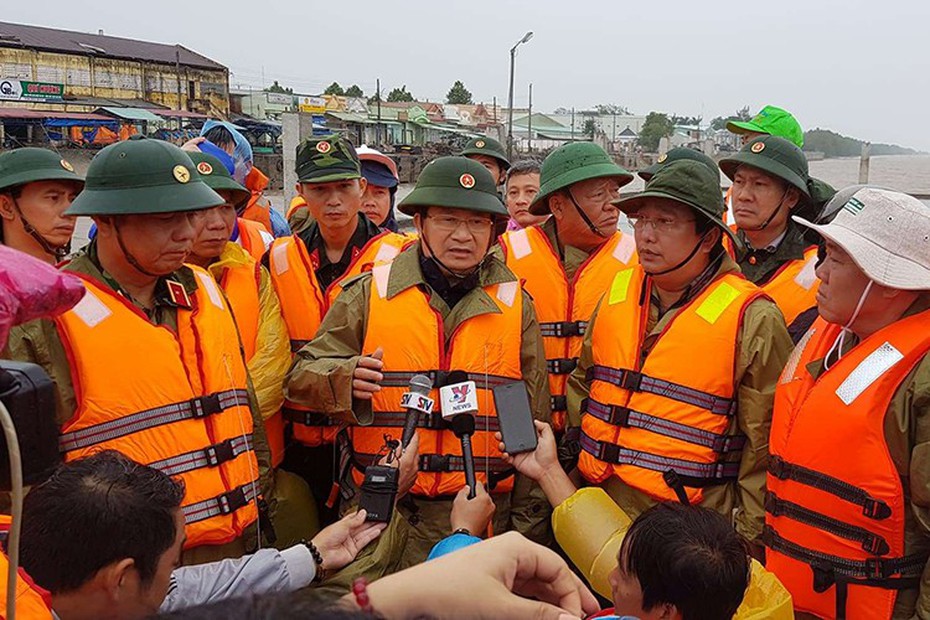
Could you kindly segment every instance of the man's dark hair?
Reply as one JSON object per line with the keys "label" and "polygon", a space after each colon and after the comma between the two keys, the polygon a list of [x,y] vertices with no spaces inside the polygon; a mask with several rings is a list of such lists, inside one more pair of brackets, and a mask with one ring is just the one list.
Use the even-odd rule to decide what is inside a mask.
{"label": "man's dark hair", "polygon": [[37,584],[54,594],[74,591],[89,581],[103,567],[126,558],[132,558],[143,584],[148,584],[154,576],[160,558],[173,544],[177,535],[175,511],[180,507],[184,494],[184,485],[155,469],[140,464],[111,449],[61,465],[48,480],[32,489],[25,498],[19,562]]}
{"label": "man's dark hair", "polygon": [[248,598],[230,599],[212,604],[198,606],[156,616],[154,620],[263,620],[267,619],[282,620],[372,620],[382,617],[376,614],[340,607],[338,602],[329,597],[319,595],[308,589],[287,594],[274,594]]}
{"label": "man's dark hair", "polygon": [[506,179],[508,181],[515,176],[531,174],[540,174],[540,164],[537,160],[528,159],[526,160],[521,160],[516,162],[507,170]]}
{"label": "man's dark hair", "polygon": [[235,146],[235,139],[231,132],[221,125],[218,125],[213,127],[204,134],[204,137],[213,144],[221,148],[225,148],[228,146]]}
{"label": "man's dark hair", "polygon": [[626,535],[619,554],[619,571],[638,579],[643,593],[643,608],[647,611],[664,604],[674,605],[685,620],[731,620],[742,600],[749,583],[750,563],[746,544],[724,517],[712,510],[669,502],[655,506],[641,514],[633,523]]}

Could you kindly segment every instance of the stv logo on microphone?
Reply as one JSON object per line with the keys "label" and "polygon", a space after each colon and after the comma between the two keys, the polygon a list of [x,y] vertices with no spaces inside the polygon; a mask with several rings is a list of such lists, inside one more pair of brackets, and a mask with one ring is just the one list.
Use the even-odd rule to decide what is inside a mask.
{"label": "stv logo on microphone", "polygon": [[454,404],[463,404],[467,401],[470,390],[470,386],[468,383],[456,386],[452,386],[452,398],[451,402]]}

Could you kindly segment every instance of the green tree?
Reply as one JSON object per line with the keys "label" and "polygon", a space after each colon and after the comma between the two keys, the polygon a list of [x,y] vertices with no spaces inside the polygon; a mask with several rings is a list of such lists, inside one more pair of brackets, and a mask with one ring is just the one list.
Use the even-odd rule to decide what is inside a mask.
{"label": "green tree", "polygon": [[385,100],[388,102],[411,102],[415,100],[412,94],[406,89],[406,84],[401,87],[392,89]]}
{"label": "green tree", "polygon": [[345,90],[345,96],[351,97],[355,97],[359,98],[364,97],[364,93],[361,88],[357,85],[354,84]]}
{"label": "green tree", "polygon": [[585,119],[582,127],[582,131],[583,135],[588,136],[592,141],[595,137],[596,125],[596,121],[592,118]]}
{"label": "green tree", "polygon": [[751,119],[748,105],[736,111],[736,113],[732,115],[724,117],[723,116],[714,118],[711,122],[711,129],[717,131],[726,128],[726,124],[731,121],[747,121]]}
{"label": "green tree", "polygon": [[473,104],[472,93],[467,89],[462,81],[456,80],[446,95],[446,103],[453,104]]}
{"label": "green tree", "polygon": [[640,133],[638,140],[641,147],[646,150],[654,152],[658,150],[659,143],[661,138],[671,136],[674,130],[674,126],[668,116],[664,113],[654,112],[650,112],[647,116]]}
{"label": "green tree", "polygon": [[331,85],[327,87],[323,94],[326,95],[344,96],[346,94],[344,90],[338,83],[334,81]]}
{"label": "green tree", "polygon": [[288,94],[293,94],[293,89],[289,87],[286,88],[281,86],[276,79],[271,86],[264,89],[265,92],[273,93]]}
{"label": "green tree", "polygon": [[672,115],[670,119],[671,123],[675,126],[698,126],[702,123],[703,119],[701,116],[684,116]]}
{"label": "green tree", "polygon": [[598,114],[607,115],[616,115],[627,116],[632,114],[629,109],[619,104],[597,104],[594,109]]}

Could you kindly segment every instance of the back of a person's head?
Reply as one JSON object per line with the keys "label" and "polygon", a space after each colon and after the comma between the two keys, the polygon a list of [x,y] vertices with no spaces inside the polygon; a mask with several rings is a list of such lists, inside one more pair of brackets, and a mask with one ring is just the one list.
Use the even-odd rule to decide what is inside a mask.
{"label": "back of a person's head", "polygon": [[673,503],[664,503],[647,510],[636,519],[627,533],[620,551],[620,570],[638,579],[643,595],[643,609],[649,610],[659,605],[670,604],[675,606],[684,620],[730,620],[741,603],[749,583],[750,565],[746,544],[725,517],[712,510]]}
{"label": "back of a person's head", "polygon": [[368,612],[341,608],[338,604],[312,592],[300,591],[295,593],[285,594],[273,594],[250,598],[238,598],[190,608],[156,616],[154,620],[366,620],[371,620],[381,617]]}
{"label": "back of a person's head", "polygon": [[177,535],[176,513],[184,496],[184,487],[160,471],[137,463],[114,451],[103,451],[92,456],[66,463],[59,467],[47,481],[33,488],[25,497],[20,552],[20,564],[37,584],[55,594],[74,591],[92,579],[100,569],[120,560],[131,558],[142,582],[149,583],[155,574],[159,559],[174,543]]}

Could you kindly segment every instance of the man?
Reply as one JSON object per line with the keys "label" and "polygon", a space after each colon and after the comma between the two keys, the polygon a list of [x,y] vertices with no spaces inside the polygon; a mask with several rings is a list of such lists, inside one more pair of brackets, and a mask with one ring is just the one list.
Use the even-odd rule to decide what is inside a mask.
{"label": "man", "polygon": [[114,449],[183,479],[188,489],[184,502],[188,551],[185,560],[194,562],[240,556],[255,545],[261,495],[270,498],[272,485],[262,420],[254,400],[235,322],[220,288],[205,270],[183,265],[199,225],[200,212],[223,203],[223,199],[203,183],[188,154],[168,143],[143,137],[105,147],[92,161],[85,189],[65,215],[94,217],[99,235],[63,268],[81,278],[87,291],[81,304],[10,346],[14,359],[41,364],[57,384],[60,447],[67,461],[104,449]]}
{"label": "man", "polygon": [[619,196],[619,188],[632,181],[632,175],[614,163],[602,148],[591,142],[576,142],[556,149],[542,162],[541,187],[530,208],[530,213],[537,216],[553,215],[542,224],[507,233],[500,238],[507,266],[524,282],[525,289],[533,298],[544,340],[552,399],[551,408],[554,428],[560,433],[565,429],[566,379],[575,367],[588,320],[598,301],[617,271],[636,263],[635,246],[632,237],[616,230],[620,212],[612,202]]}
{"label": "man", "polygon": [[518,162],[508,169],[506,174],[505,205],[510,215],[507,230],[519,230],[544,222],[548,216],[539,216],[531,214],[529,210],[540,188],[540,165],[531,159]]}
{"label": "man", "polygon": [[[375,263],[391,260],[409,240],[402,235],[382,231],[360,211],[367,182],[361,175],[359,158],[353,146],[341,136],[330,135],[307,139],[297,148],[296,169],[298,177],[297,192],[305,201],[311,221],[295,235],[277,239],[268,253],[268,267],[281,304],[293,353],[315,337],[325,314],[341,290],[341,282],[368,269]],[[298,444],[289,451],[286,469],[301,474],[309,483],[323,514],[334,486],[334,456],[332,443],[339,429],[317,410],[315,402],[305,402],[301,406],[287,400],[282,411],[286,420],[292,422],[293,435]]]}
{"label": "man", "polygon": [[686,147],[677,147],[660,156],[659,156],[655,164],[641,170],[637,173],[643,180],[647,182],[664,166],[680,160],[690,160],[699,162],[705,165],[711,171],[719,175],[719,169],[715,161],[698,150]]}
{"label": "man", "polygon": [[800,125],[793,115],[785,110],[768,104],[755,116],[749,121],[729,121],[726,125],[727,130],[741,136],[742,144],[745,145],[759,137],[769,135],[781,137],[795,144],[798,148],[802,148],[804,144],[804,132]]}
{"label": "man", "polygon": [[795,221],[823,236],[826,253],[816,272],[821,281],[816,301],[820,316],[795,350],[777,388],[771,434],[765,540],[769,567],[791,592],[800,618],[930,618],[930,571],[927,563],[930,535],[930,469],[925,462],[930,450],[930,343],[927,326],[930,315],[930,208],[914,198],[894,191],[865,187],[854,193],[830,223],[817,225],[796,216]]}
{"label": "man", "polygon": [[54,264],[64,259],[69,251],[76,219],[65,215],[66,210],[83,187],[84,180],[74,172],[73,166],[54,152],[38,148],[22,148],[0,154],[0,243],[21,251],[46,262]]}
{"label": "man", "polygon": [[811,191],[812,181],[808,173],[807,159],[800,149],[786,140],[775,136],[763,136],[750,141],[740,152],[720,161],[720,168],[732,182],[733,213],[740,240],[748,250],[739,257],[739,265],[744,276],[760,287],[778,304],[795,342],[802,336],[812,319],[801,316],[815,305],[817,282],[814,272],[817,255],[816,245],[804,238],[803,229],[791,220],[791,213],[802,213],[816,209]]}
{"label": "man", "polygon": [[[535,418],[549,420],[544,356],[531,300],[520,288],[518,280],[491,251],[495,220],[503,220],[508,214],[497,197],[492,177],[480,164],[459,156],[435,159],[422,171],[415,189],[399,206],[401,212],[412,216],[420,238],[388,264],[376,265],[370,272],[345,283],[344,291],[334,302],[313,341],[299,351],[285,390],[289,401],[312,406],[348,427],[353,474],[344,486],[347,504],[366,467],[377,459],[387,436],[399,438],[406,417],[399,405],[413,373],[431,374],[437,387],[452,370],[464,371],[477,383],[479,409],[473,442],[478,480],[491,492],[496,504],[495,532],[514,529],[540,541],[547,538],[547,508],[538,488],[506,470],[490,431],[498,426],[491,386],[514,381],[525,381]],[[379,570],[395,570],[423,561],[432,547],[447,534],[453,496],[465,485],[460,443],[450,430],[444,430],[437,413],[419,419],[420,471],[408,501],[400,503],[379,552],[384,561]]]}
{"label": "man", "polygon": [[263,172],[254,165],[252,146],[232,123],[210,119],[204,125],[201,131],[201,136],[228,153],[234,160],[233,177],[250,191],[250,197],[239,209],[240,216],[245,219],[259,223],[266,232],[277,238],[291,234],[289,227],[281,214],[275,211],[269,200],[264,197],[264,190],[268,187],[269,179]]}
{"label": "man", "polygon": [[744,279],[721,245],[722,235],[733,235],[722,219],[723,204],[717,176],[699,161],[677,161],[658,170],[641,194],[616,202],[632,221],[640,264],[617,272],[590,320],[577,369],[569,380],[570,424],[581,426],[581,451],[578,468],[587,481],[603,487],[626,514],[633,518],[658,501],[674,501],[713,509],[729,518],[735,513],[736,530],[759,551],[769,422],[775,383],[792,347],[780,313],[756,286]]}
{"label": "man", "polygon": [[476,161],[486,168],[491,174],[495,187],[499,187],[503,181],[506,172],[511,166],[503,146],[500,142],[492,138],[482,136],[469,141],[459,155]]}
{"label": "man", "polygon": [[154,468],[143,466],[114,451],[104,451],[60,466],[48,480],[32,489],[25,500],[20,551],[23,570],[50,594],[52,610],[60,620],[108,619],[117,620],[140,620],[160,611],[170,611],[238,596],[295,591],[323,578],[326,571],[339,569],[352,561],[357,553],[380,534],[385,525],[364,522],[364,513],[354,514],[316,535],[313,539],[279,551],[267,548],[247,557],[202,566],[179,568],[185,540],[183,502],[185,486]]}

